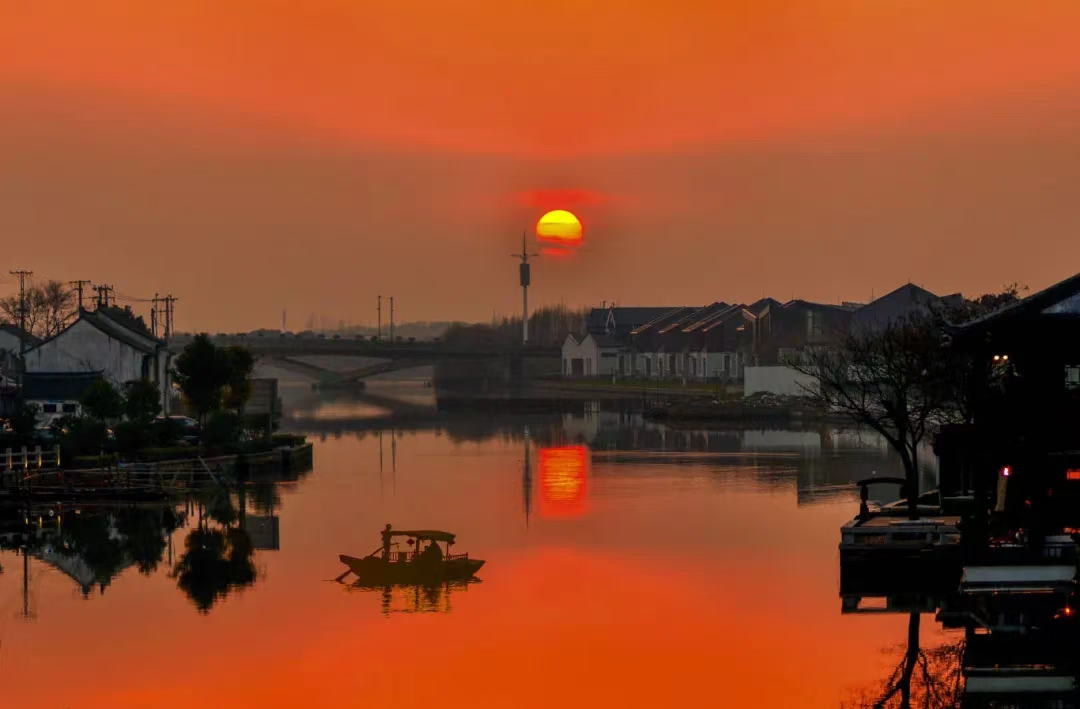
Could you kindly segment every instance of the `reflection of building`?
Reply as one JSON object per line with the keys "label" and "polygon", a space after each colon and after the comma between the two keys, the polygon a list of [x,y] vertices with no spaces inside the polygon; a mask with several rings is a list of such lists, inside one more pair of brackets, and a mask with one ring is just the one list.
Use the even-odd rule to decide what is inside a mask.
{"label": "reflection of building", "polygon": [[550,448],[541,448],[539,452],[540,512],[543,516],[572,516],[584,513],[586,504],[589,452],[584,445]]}

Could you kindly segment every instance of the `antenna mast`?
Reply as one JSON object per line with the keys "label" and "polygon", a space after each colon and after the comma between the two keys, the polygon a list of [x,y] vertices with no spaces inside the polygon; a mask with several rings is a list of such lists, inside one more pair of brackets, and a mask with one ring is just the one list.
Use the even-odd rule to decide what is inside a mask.
{"label": "antenna mast", "polygon": [[528,345],[528,324],[529,320],[528,307],[528,288],[531,282],[531,267],[529,261],[530,257],[534,257],[538,255],[527,251],[527,230],[523,230],[523,245],[521,254],[512,254],[511,257],[520,259],[519,272],[520,281],[523,293],[523,336],[522,345]]}

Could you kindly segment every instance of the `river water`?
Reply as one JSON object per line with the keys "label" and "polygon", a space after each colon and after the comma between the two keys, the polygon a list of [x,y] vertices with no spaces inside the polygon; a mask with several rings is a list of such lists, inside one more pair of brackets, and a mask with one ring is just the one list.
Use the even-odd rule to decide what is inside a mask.
{"label": "river water", "polygon": [[[66,506],[53,517],[39,509],[41,529],[61,525],[67,532],[25,559],[10,549],[0,554],[0,680],[5,706],[82,707],[171,707],[180,704],[214,707],[620,707],[721,706],[834,707],[864,702],[892,672],[909,626],[906,614],[842,615],[838,581],[838,529],[858,508],[850,482],[871,473],[896,474],[898,467],[878,440],[865,433],[827,428],[805,430],[673,431],[618,414],[585,414],[493,422],[465,420],[391,431],[365,425],[348,433],[348,410],[329,409],[336,434],[315,438],[315,469],[297,479],[251,489],[243,496],[133,512]],[[388,522],[399,528],[441,528],[458,534],[454,551],[487,560],[477,583],[438,589],[357,590],[331,580],[343,570],[337,554],[364,555],[379,546],[379,530]],[[930,648],[951,638],[931,622],[922,622],[922,643]]]}

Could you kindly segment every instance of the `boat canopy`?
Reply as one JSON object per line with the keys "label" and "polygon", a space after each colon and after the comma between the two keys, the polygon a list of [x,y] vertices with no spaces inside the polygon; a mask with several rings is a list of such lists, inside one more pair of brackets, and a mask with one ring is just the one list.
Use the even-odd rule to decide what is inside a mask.
{"label": "boat canopy", "polygon": [[450,543],[454,543],[456,534],[437,530],[391,530],[391,536],[402,536],[415,538],[419,540],[426,540]]}

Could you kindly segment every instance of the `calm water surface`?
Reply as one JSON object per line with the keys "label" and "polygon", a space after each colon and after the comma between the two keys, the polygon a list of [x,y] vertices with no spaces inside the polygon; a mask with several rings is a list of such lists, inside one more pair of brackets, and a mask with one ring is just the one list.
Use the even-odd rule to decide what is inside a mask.
{"label": "calm water surface", "polygon": [[[909,623],[906,615],[842,615],[838,587],[838,528],[858,507],[847,483],[871,472],[896,472],[877,441],[857,433],[836,431],[681,433],[595,416],[531,423],[484,431],[365,432],[316,442],[314,471],[291,483],[250,491],[243,508],[254,555],[229,553],[243,544],[212,516],[226,517],[220,500],[177,509],[172,538],[142,551],[142,570],[130,550],[107,560],[87,546],[90,562],[43,552],[29,558],[25,600],[22,556],[0,551],[0,678],[5,706],[90,707],[252,706],[419,707],[840,706],[879,684],[893,669]],[[334,582],[340,553],[363,555],[379,546],[379,531],[388,521],[397,527],[444,528],[459,535],[454,550],[488,560],[476,584],[441,589],[356,590]],[[219,566],[194,573],[185,540],[201,523],[224,546]],[[923,621],[923,643],[930,646],[948,639],[932,622]],[[117,538],[115,512],[101,539]],[[116,569],[97,576],[93,564]],[[223,507],[240,508],[236,496]]]}

